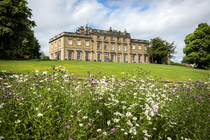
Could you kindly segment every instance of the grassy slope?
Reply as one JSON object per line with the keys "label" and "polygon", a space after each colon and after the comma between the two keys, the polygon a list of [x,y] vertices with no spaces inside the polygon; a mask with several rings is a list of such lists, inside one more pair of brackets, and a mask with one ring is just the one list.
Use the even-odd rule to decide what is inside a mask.
{"label": "grassy slope", "polygon": [[[92,73],[97,69],[103,73],[103,74],[106,73],[106,76],[114,75],[119,78],[126,75],[120,75],[121,72],[130,73],[133,71],[135,72],[137,68],[137,67],[141,68],[146,71],[151,71],[151,76],[161,78],[161,80],[180,81],[187,81],[188,79],[197,80],[203,80],[208,77],[209,74],[210,76],[210,71],[177,66],[168,65],[154,64],[129,63],[123,63],[101,62],[97,62],[75,61],[63,61],[59,60],[61,61],[0,61],[0,71],[5,70],[9,73],[10,69],[11,70],[13,71],[10,73],[17,72],[26,73],[34,71],[36,69],[42,71],[44,71],[52,68],[50,67],[54,64],[57,66],[61,65],[62,67],[66,67],[67,70],[69,70],[69,73],[73,73],[76,75],[81,75],[79,76],[84,77],[87,75],[87,71],[90,71]],[[95,69],[93,72],[93,68]]]}

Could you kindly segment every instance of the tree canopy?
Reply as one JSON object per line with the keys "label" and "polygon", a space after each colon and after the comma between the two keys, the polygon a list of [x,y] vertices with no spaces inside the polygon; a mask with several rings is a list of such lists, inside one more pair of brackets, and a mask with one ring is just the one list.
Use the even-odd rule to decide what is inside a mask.
{"label": "tree canopy", "polygon": [[1,0],[0,3],[0,55],[0,59],[4,59],[11,58],[15,56],[18,57],[22,57],[25,55],[29,55],[31,59],[36,57],[35,56],[39,58],[40,54],[39,52],[40,48],[40,46],[38,40],[34,37],[34,33],[32,29],[31,28],[36,26],[35,22],[30,20],[31,16],[32,16],[31,9],[29,9],[26,5],[28,4],[26,0]]}
{"label": "tree canopy", "polygon": [[152,63],[157,60],[158,65],[159,64],[163,63],[163,59],[171,58],[175,57],[172,55],[177,52],[175,52],[176,45],[175,47],[174,42],[170,43],[169,44],[166,40],[162,40],[160,37],[156,37],[156,38],[151,39],[149,43],[150,45],[150,47],[148,49],[148,53],[150,57],[150,59]]}
{"label": "tree canopy", "polygon": [[199,65],[197,66],[200,68],[209,68],[210,66],[210,25],[209,25],[206,23],[200,23],[193,33],[189,34],[185,37],[185,44],[186,44],[184,49],[183,50],[184,54],[186,55],[184,58],[184,60],[191,64],[195,63]]}

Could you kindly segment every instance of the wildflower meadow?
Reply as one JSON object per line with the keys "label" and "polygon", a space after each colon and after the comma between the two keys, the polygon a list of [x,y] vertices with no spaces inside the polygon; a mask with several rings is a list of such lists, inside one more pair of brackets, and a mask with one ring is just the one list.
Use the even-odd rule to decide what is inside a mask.
{"label": "wildflower meadow", "polygon": [[[139,68],[131,74],[121,72],[122,78],[116,79],[114,75],[110,76],[105,76],[103,71],[96,69],[87,72],[87,77],[81,79],[72,73],[68,72],[65,67],[53,65],[48,71],[41,71],[35,70],[30,74],[23,74],[16,72],[12,75],[6,75],[0,78],[0,140],[5,139],[15,139],[19,140],[37,139],[50,139],[55,140],[59,139],[66,140],[84,140],[88,139],[93,140],[120,140],[124,139],[145,140],[157,140],[161,139],[166,140],[176,140],[181,139],[188,140],[201,139],[205,140],[210,139],[210,79],[208,76],[206,81],[189,81],[183,84],[169,83],[161,83],[154,77],[150,76],[150,73]],[[6,71],[2,71],[3,75]]]}

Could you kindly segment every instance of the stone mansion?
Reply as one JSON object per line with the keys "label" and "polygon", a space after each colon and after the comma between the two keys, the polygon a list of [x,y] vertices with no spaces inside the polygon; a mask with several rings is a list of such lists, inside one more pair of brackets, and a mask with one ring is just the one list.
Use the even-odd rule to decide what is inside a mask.
{"label": "stone mansion", "polygon": [[110,27],[110,30],[107,31],[105,30],[92,29],[86,25],[85,30],[83,26],[79,27],[76,32],[63,32],[56,36],[50,39],[49,44],[49,55],[50,59],[63,60],[68,59],[66,60],[70,60],[91,61],[112,62],[145,63],[149,63],[147,52],[147,47],[149,47],[149,40],[131,39],[130,33],[127,33],[126,30],[122,32],[114,30]]}

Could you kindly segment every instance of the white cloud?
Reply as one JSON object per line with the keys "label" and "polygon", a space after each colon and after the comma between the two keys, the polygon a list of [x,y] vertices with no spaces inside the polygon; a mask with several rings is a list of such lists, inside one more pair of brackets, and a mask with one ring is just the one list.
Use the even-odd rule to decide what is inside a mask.
{"label": "white cloud", "polygon": [[41,49],[48,55],[49,53],[48,45],[49,39],[64,31],[70,31],[68,32],[76,31],[76,28],[80,26],[84,26],[89,18],[89,23],[94,27],[100,29],[107,30],[111,27],[119,31],[124,31],[125,28],[130,33],[132,38],[149,39],[156,37],[160,37],[170,43],[174,41],[177,46],[177,50],[176,59],[172,59],[173,61],[178,62],[184,57],[183,51],[184,43],[184,39],[186,35],[193,32],[199,23],[204,22],[210,23],[209,14],[210,16],[210,8],[209,10],[210,0],[158,0],[128,0],[103,1],[100,3],[95,0],[43,0],[28,0],[29,4],[28,6],[32,9],[33,19],[37,25],[34,29],[35,35],[38,39],[42,47]]}

